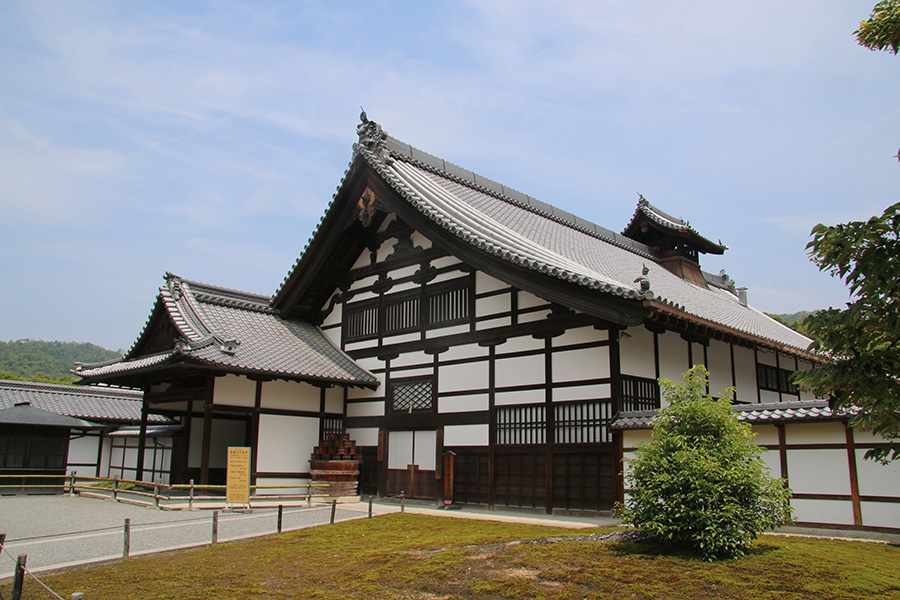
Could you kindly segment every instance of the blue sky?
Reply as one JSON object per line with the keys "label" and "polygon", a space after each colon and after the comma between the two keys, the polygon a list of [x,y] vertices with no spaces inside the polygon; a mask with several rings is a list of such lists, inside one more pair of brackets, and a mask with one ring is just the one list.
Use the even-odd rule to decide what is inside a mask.
{"label": "blue sky", "polygon": [[723,257],[706,257],[702,267],[715,273],[722,269],[749,291],[750,304],[769,312],[790,312],[842,305],[847,289],[811,264],[804,249],[813,225],[868,218],[899,199],[900,169],[894,156],[900,143],[900,57],[858,47],[852,34],[876,0],[639,1],[281,2],[150,2],[5,0],[0,12],[0,339],[86,340],[112,349],[129,348],[144,325],[164,273],[258,293],[273,294],[302,250],[349,163],[360,105],[394,137],[614,230],[624,229],[634,210],[638,195],[731,247]]}

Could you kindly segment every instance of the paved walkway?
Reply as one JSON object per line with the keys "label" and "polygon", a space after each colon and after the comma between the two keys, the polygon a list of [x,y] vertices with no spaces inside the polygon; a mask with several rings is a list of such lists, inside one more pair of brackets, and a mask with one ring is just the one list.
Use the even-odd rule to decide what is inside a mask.
{"label": "paved walkway", "polygon": [[[37,572],[121,558],[124,551],[124,519],[130,519],[130,556],[209,544],[212,540],[213,514],[212,510],[166,511],[108,500],[63,496],[0,496],[0,533],[5,533],[7,538],[0,561],[0,579],[12,576],[15,566],[15,556],[27,553],[27,566],[30,571]],[[461,510],[439,510],[432,503],[406,502],[405,512],[464,518],[551,525],[578,528],[618,524],[615,519],[563,517],[513,511]],[[255,508],[248,513],[219,511],[217,540],[221,542],[277,533],[277,508]],[[331,504],[308,507],[285,507],[283,511],[283,532],[330,523]],[[367,517],[369,503],[351,502],[337,505],[335,521]],[[401,511],[399,502],[374,502],[372,508],[374,516]]]}

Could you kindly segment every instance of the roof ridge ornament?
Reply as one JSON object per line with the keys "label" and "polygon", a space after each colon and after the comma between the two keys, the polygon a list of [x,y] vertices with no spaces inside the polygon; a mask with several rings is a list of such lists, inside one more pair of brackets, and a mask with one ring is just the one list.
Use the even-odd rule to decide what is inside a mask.
{"label": "roof ridge ornament", "polygon": [[386,146],[386,140],[388,135],[378,123],[369,120],[364,109],[361,106],[360,123],[357,127],[357,133],[359,138],[358,145],[365,148],[374,154],[374,156],[389,165],[393,164],[393,160]]}
{"label": "roof ridge ornament", "polygon": [[649,299],[653,299],[654,295],[650,287],[649,269],[646,264],[643,264],[642,272],[640,276],[635,279],[633,283],[638,283],[640,288],[640,292],[643,297]]}

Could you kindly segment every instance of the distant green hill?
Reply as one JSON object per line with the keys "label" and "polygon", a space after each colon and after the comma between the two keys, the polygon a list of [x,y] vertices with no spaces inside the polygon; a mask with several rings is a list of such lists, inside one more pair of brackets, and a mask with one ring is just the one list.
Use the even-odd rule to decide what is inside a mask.
{"label": "distant green hill", "polygon": [[26,340],[0,342],[0,378],[19,378],[30,380],[50,381],[60,383],[73,382],[78,379],[70,373],[76,362],[90,363],[111,360],[119,357],[120,353],[89,343]]}

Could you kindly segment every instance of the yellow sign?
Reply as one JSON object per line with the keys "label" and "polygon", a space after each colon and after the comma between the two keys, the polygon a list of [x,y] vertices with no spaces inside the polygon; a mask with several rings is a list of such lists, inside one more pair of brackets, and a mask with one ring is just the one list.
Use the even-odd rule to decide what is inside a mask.
{"label": "yellow sign", "polygon": [[228,447],[226,499],[226,503],[231,504],[249,504],[250,470],[250,447]]}

